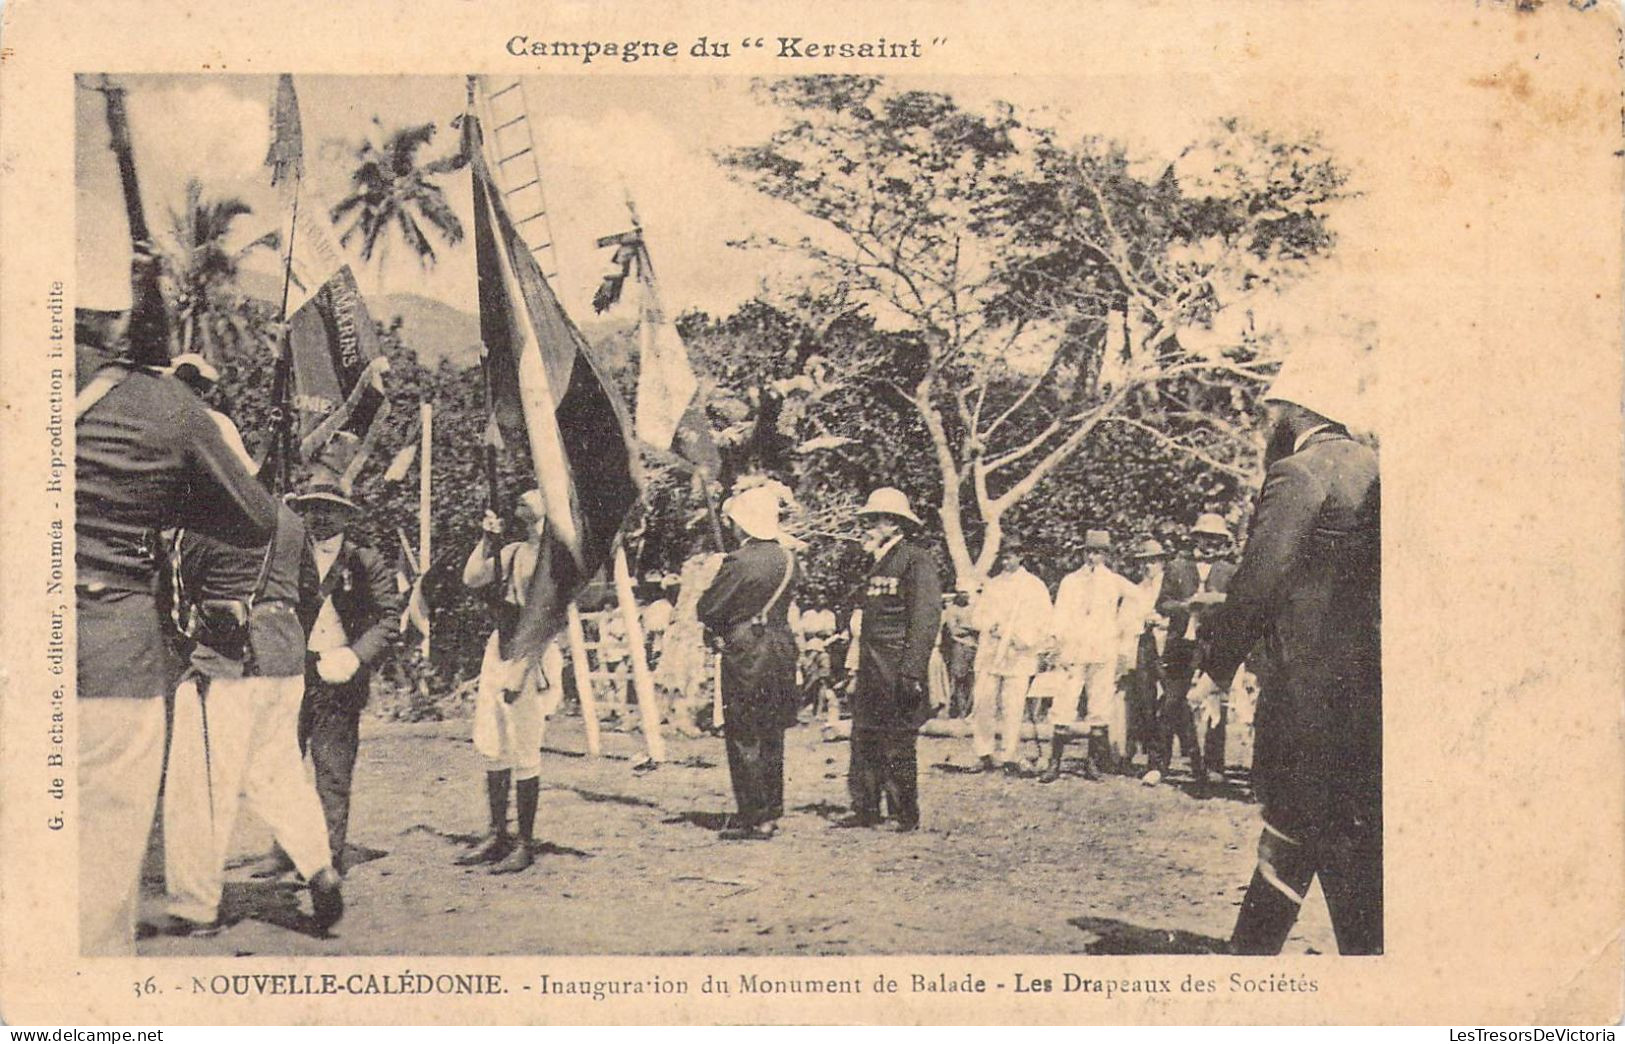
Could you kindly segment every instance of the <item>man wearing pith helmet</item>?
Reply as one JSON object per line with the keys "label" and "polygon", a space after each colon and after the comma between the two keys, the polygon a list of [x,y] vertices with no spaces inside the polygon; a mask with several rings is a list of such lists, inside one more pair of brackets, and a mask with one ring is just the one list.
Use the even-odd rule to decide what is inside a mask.
{"label": "man wearing pith helmet", "polygon": [[928,689],[928,668],[941,624],[941,582],[930,552],[911,541],[922,525],[902,491],[887,486],[874,491],[858,514],[865,528],[864,546],[875,560],[859,601],[862,617],[857,676],[853,691],[849,781],[853,813],[837,825],[868,828],[880,824],[883,794],[899,832],[913,831],[919,824],[916,745],[918,729],[932,714]]}
{"label": "man wearing pith helmet", "polygon": [[1348,426],[1360,420],[1357,350],[1310,367],[1302,357],[1290,358],[1265,398],[1269,436],[1265,477],[1239,570],[1229,586],[1227,602],[1211,616],[1205,670],[1226,689],[1242,661],[1261,641],[1265,660],[1256,715],[1252,780],[1264,819],[1258,861],[1233,933],[1232,949],[1247,954],[1278,954],[1313,879],[1319,877],[1341,953],[1374,955],[1383,951],[1381,658],[1380,653],[1380,490],[1377,453],[1351,436]]}
{"label": "man wearing pith helmet", "polygon": [[156,809],[165,747],[165,698],[173,682],[155,584],[163,554],[156,533],[181,526],[246,549],[264,548],[276,528],[277,504],[253,477],[194,394],[150,364],[166,352],[138,326],[125,334],[130,285],[122,276],[101,308],[76,310],[75,484],[79,879],[80,950],[87,955],[133,955],[141,864]]}
{"label": "man wearing pith helmet", "polygon": [[737,813],[719,835],[722,840],[745,841],[771,839],[784,812],[784,737],[798,710],[795,676],[798,650],[788,619],[799,573],[795,556],[781,541],[779,493],[772,486],[754,486],[733,495],[722,509],[740,539],[740,546],[727,556],[697,605],[697,614],[713,644],[720,647],[724,735]]}

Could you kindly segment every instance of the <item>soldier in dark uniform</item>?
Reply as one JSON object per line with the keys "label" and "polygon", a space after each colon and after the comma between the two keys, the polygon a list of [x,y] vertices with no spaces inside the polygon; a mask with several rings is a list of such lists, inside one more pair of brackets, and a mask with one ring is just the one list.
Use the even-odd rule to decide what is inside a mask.
{"label": "soldier in dark uniform", "polygon": [[708,635],[722,650],[721,678],[725,740],[738,813],[720,836],[728,840],[758,840],[772,837],[784,807],[784,733],[796,720],[798,697],[795,685],[797,647],[787,621],[798,572],[794,555],[779,543],[779,494],[768,487],[755,487],[733,496],[723,509],[744,539],[739,549],[728,555],[698,603],[698,616]]}
{"label": "soldier in dark uniform", "polygon": [[297,723],[305,687],[305,636],[297,607],[314,596],[317,584],[316,568],[302,518],[284,505],[270,548],[241,549],[185,529],[176,536],[172,572],[176,623],[191,645],[188,669],[176,693],[164,792],[165,883],[170,917],[151,926],[160,934],[195,935],[217,931],[225,862],[241,796],[269,827],[283,851],[289,852],[310,889],[317,928],[330,928],[344,913],[339,877],[331,866],[326,825],[317,793],[305,773],[297,738]]}
{"label": "soldier in dark uniform", "polygon": [[1351,437],[1344,423],[1358,413],[1357,389],[1346,366],[1295,366],[1292,360],[1266,396],[1273,431],[1266,475],[1240,567],[1229,584],[1227,601],[1211,618],[1205,670],[1226,689],[1239,666],[1261,639],[1263,644],[1252,780],[1264,820],[1257,864],[1232,936],[1232,950],[1244,954],[1278,954],[1313,879],[1319,876],[1340,950],[1344,954],[1379,954],[1383,951],[1381,658],[1380,653],[1380,488],[1376,453]]}
{"label": "soldier in dark uniform", "polygon": [[156,593],[161,529],[184,527],[245,548],[263,548],[272,537],[278,505],[247,470],[195,394],[174,378],[111,356],[108,314],[86,316],[77,329],[79,387],[76,408],[76,569],[80,872],[79,903],[82,953],[132,954],[140,867],[155,809],[163,759],[164,699],[173,680]]}
{"label": "soldier in dark uniform", "polygon": [[859,514],[868,524],[866,546],[876,559],[860,601],[862,613],[858,672],[853,691],[849,786],[854,812],[837,826],[871,827],[881,822],[881,798],[884,793],[899,832],[913,831],[919,824],[916,752],[917,730],[932,714],[927,681],[931,654],[938,635],[942,608],[940,580],[931,554],[906,539],[920,524],[902,491],[883,487],[873,492]]}

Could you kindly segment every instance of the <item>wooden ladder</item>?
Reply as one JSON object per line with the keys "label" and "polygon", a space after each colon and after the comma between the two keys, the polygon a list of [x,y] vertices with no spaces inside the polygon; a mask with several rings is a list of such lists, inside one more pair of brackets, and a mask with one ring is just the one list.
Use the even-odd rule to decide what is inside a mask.
{"label": "wooden ladder", "polygon": [[522,79],[478,76],[481,119],[490,167],[503,193],[505,206],[549,283],[557,283],[558,263],[543,185],[542,168],[529,116],[528,98]]}

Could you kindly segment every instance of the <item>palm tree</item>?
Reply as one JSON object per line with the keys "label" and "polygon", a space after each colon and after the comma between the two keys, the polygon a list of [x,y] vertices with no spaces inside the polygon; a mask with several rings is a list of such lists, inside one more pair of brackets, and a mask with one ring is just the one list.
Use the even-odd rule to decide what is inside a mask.
{"label": "palm tree", "polygon": [[[350,223],[340,235],[340,243],[347,246],[358,237],[361,258],[370,261],[377,252],[380,275],[384,270],[393,227],[424,268],[432,267],[438,257],[420,221],[437,230],[447,245],[456,245],[463,237],[463,227],[434,178],[462,167],[467,160],[461,151],[420,164],[417,153],[435,137],[436,124],[427,123],[396,129],[383,138],[382,145],[367,139],[354,149],[355,167],[351,175],[351,193],[331,209],[331,219],[338,225],[348,216]],[[375,116],[372,123],[381,129],[381,123]]]}
{"label": "palm tree", "polygon": [[216,346],[221,336],[234,336],[239,342],[253,337],[235,285],[244,259],[258,248],[276,249],[281,235],[273,230],[235,251],[226,246],[237,219],[250,215],[253,209],[237,196],[205,199],[201,182],[194,177],[187,182],[185,207],[181,212],[170,210],[171,235],[176,247],[164,255],[165,266],[174,286],[174,304],[183,352],[198,351],[215,362]]}

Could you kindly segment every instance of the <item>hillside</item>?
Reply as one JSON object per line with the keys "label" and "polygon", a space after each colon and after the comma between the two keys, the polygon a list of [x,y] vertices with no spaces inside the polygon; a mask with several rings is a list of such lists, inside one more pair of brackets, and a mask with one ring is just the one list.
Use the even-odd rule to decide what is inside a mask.
{"label": "hillside", "polygon": [[[401,320],[400,337],[415,353],[422,366],[434,368],[444,359],[460,370],[478,365],[481,338],[477,314],[419,294],[399,293],[366,300],[374,319],[387,325],[395,316]],[[592,345],[599,350],[600,360],[615,373],[633,364],[632,319],[626,318],[575,317],[577,324]],[[273,303],[280,303],[281,283],[263,272],[243,271],[238,282],[244,295]]]}

